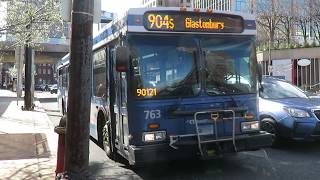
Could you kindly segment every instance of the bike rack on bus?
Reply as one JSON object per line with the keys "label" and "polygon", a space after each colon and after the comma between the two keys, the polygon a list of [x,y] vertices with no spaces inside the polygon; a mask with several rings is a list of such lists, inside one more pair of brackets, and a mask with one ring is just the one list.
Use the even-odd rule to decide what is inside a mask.
{"label": "bike rack on bus", "polygon": [[[202,149],[202,144],[214,142],[218,142],[232,140],[235,152],[237,152],[237,149],[235,141],[235,114],[234,110],[211,110],[213,111],[208,111],[196,112],[194,115],[194,119],[196,131],[198,143],[198,146],[201,156],[204,157],[203,148]],[[216,115],[212,113],[217,113],[217,115],[218,115],[219,112],[231,112],[232,114],[233,127],[232,128],[232,138],[223,138],[219,139],[218,136],[217,119],[218,121],[219,117],[220,116],[213,116]],[[199,127],[198,123],[197,116],[201,114],[209,114],[209,113],[211,114],[211,118],[214,122],[214,132],[215,138],[216,139],[212,140],[201,141],[201,132],[199,132]]]}

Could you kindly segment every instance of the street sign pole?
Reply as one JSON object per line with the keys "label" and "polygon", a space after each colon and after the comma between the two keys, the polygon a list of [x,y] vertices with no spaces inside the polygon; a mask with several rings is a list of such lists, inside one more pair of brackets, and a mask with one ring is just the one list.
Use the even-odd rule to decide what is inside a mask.
{"label": "street sign pole", "polygon": [[88,166],[89,168],[89,130],[90,108],[90,96],[91,98],[90,90],[91,85],[92,47],[93,10],[94,2],[93,0],[73,0],[72,16],[71,17],[72,21],[71,25],[72,31],[71,35],[70,52],[69,80],[68,103],[67,114],[66,137],[65,164],[65,170],[69,179],[73,179],[77,180],[88,179],[89,173]]}

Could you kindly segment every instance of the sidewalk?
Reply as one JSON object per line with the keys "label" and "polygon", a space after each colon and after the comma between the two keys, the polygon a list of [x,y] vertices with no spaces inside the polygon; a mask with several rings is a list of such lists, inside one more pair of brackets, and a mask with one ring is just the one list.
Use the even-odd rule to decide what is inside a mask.
{"label": "sidewalk", "polygon": [[15,93],[5,90],[0,90],[0,102],[2,107],[7,106],[0,118],[0,179],[8,179],[12,180],[15,179],[19,180],[24,179],[48,179],[52,180],[55,176],[57,141],[58,136],[54,133],[53,129],[54,127],[46,113],[43,109],[39,101],[35,101],[36,106],[34,111],[22,111],[20,107],[24,105],[22,99],[17,103],[16,99],[14,99]]}

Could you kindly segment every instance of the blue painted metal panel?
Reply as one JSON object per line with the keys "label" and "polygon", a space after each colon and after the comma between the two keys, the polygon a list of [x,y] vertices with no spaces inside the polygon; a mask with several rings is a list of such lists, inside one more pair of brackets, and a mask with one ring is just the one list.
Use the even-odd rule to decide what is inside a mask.
{"label": "blue painted metal panel", "polygon": [[[156,123],[160,124],[160,128],[157,130],[166,130],[168,136],[173,135],[195,134],[196,133],[194,124],[192,124],[192,120],[194,120],[194,114],[192,113],[184,115],[174,115],[173,110],[174,108],[178,108],[179,111],[186,111],[184,112],[193,111],[197,112],[204,111],[210,109],[225,109],[234,108],[234,100],[238,107],[246,108],[248,113],[257,115],[256,112],[257,111],[256,104],[256,94],[249,94],[245,95],[233,95],[233,100],[228,96],[198,96],[190,98],[178,99],[145,100],[137,100],[133,102],[134,106],[130,110],[131,117],[130,122],[132,122],[129,130],[133,136],[132,143],[138,145],[143,145],[141,136],[143,132],[152,131],[146,126],[151,123]],[[225,120],[223,125],[221,122],[218,126],[218,131],[220,136],[231,136],[232,130],[232,120]],[[145,119],[145,110],[161,110],[161,118],[157,119]],[[236,118],[236,134],[241,134],[240,129],[240,123],[246,120],[243,118]],[[210,119],[206,124],[213,124]],[[208,116],[203,118],[209,118]]]}

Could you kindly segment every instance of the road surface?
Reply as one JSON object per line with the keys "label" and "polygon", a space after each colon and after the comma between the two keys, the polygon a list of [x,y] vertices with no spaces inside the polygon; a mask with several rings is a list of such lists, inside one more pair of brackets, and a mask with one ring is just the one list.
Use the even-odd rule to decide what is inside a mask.
{"label": "road surface", "polygon": [[[213,179],[217,180],[222,179],[233,180],[231,179],[240,180],[242,179],[247,180],[265,179],[282,180],[296,180],[294,179],[313,180],[320,179],[320,142],[289,142],[285,143],[280,147],[276,149],[268,148],[262,150],[251,152],[242,152],[235,155],[227,156],[223,158],[209,161],[183,161],[171,162],[160,164],[150,164],[145,167],[133,170],[122,164],[114,162],[107,158],[103,150],[101,149],[92,142],[90,142],[90,172],[95,179],[133,179],[156,180],[209,180]],[[48,114],[54,124],[58,123],[61,115],[58,111],[58,107],[56,101],[56,95],[52,95],[47,92],[42,92],[37,95]]]}

